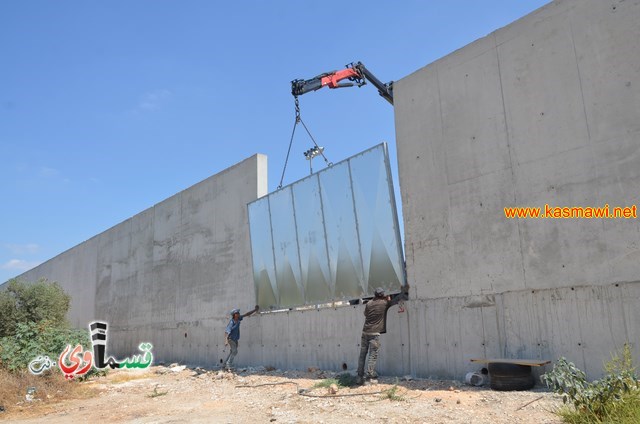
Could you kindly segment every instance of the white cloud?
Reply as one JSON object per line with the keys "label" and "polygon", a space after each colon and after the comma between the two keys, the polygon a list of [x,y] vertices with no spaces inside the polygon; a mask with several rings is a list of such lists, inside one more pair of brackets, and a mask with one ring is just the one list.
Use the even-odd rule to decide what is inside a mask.
{"label": "white cloud", "polygon": [[157,110],[164,106],[169,100],[172,94],[170,90],[164,89],[159,89],[150,91],[142,95],[137,105],[133,111],[135,113],[148,112]]}
{"label": "white cloud", "polygon": [[39,170],[39,177],[54,181],[61,181],[64,183],[69,183],[70,179],[63,176],[60,171],[54,168],[49,167],[45,166],[41,166]]}
{"label": "white cloud", "polygon": [[5,248],[12,252],[12,253],[17,255],[26,254],[33,254],[38,252],[40,248],[39,244],[31,243],[25,244],[5,244]]}
{"label": "white cloud", "polygon": [[54,178],[60,175],[60,172],[56,169],[48,167],[44,166],[46,167],[41,167],[39,172],[41,177],[50,178]]}
{"label": "white cloud", "polygon": [[8,270],[26,271],[35,267],[40,264],[40,262],[34,261],[28,261],[20,259],[12,259],[7,262],[3,264],[0,268]]}

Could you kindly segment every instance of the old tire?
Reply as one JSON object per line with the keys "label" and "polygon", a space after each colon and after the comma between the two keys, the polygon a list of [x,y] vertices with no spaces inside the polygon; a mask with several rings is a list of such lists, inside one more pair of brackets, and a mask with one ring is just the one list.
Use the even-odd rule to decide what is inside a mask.
{"label": "old tire", "polygon": [[507,363],[489,363],[488,366],[490,381],[490,385],[491,389],[501,391],[508,391],[527,390],[533,387],[535,383],[531,370],[531,366]]}
{"label": "old tire", "polygon": [[490,374],[490,385],[491,389],[499,391],[518,391],[531,389],[535,383],[533,376],[529,372],[529,375],[523,376],[495,376]]}
{"label": "old tire", "polygon": [[522,365],[507,363],[489,363],[488,366],[489,375],[492,377],[496,376],[501,377],[522,377],[531,375],[531,367],[527,365]]}

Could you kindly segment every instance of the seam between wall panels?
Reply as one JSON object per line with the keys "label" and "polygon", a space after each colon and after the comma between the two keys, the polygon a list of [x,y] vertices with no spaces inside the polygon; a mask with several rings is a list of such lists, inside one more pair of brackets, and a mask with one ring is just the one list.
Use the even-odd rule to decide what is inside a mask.
{"label": "seam between wall panels", "polygon": [[[500,91],[503,109],[503,114],[505,130],[505,134],[507,145],[507,149],[509,157],[509,161],[511,170],[511,180],[513,192],[513,197],[514,205],[517,205],[516,179],[515,176],[510,137],[506,106],[501,69],[499,52],[495,32],[493,36],[496,59],[498,71],[498,75],[500,87]],[[516,223],[518,231],[518,238],[520,254],[522,273],[524,288],[527,288],[526,270],[524,264],[524,259],[522,239],[522,231],[519,219]]]}

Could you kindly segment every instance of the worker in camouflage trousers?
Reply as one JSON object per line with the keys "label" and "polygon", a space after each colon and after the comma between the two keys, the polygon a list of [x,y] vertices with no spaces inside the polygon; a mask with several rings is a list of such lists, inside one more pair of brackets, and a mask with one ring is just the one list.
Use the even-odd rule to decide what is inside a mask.
{"label": "worker in camouflage trousers", "polygon": [[[384,289],[379,287],[375,291],[375,297],[367,303],[364,311],[365,321],[362,332],[361,341],[361,349],[358,363],[357,378],[358,384],[368,383],[369,384],[377,384],[376,364],[380,345],[380,335],[386,333],[386,319],[389,308],[403,300],[408,299],[409,284],[403,287],[402,292],[392,297],[385,295]],[[365,373],[365,362],[368,354],[369,355]]]}

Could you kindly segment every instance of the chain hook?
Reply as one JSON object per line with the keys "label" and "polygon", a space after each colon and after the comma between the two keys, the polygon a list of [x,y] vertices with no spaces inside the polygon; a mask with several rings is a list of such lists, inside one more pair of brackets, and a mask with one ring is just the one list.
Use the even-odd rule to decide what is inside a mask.
{"label": "chain hook", "polygon": [[[300,109],[298,96],[294,94],[295,106],[295,120],[287,153],[279,185],[278,185],[277,189],[281,189],[283,182],[286,169],[297,125],[301,124],[313,142],[315,147],[319,148],[319,146],[301,118],[301,114]],[[333,166],[333,162],[329,162],[327,158],[321,150],[320,154],[324,160],[326,165],[329,167]]]}
{"label": "chain hook", "polygon": [[295,103],[295,119],[288,149],[284,165],[281,177],[280,182],[277,188],[278,190],[282,188],[283,181],[291,149],[297,125],[301,122],[300,111],[298,96],[294,95]]}

